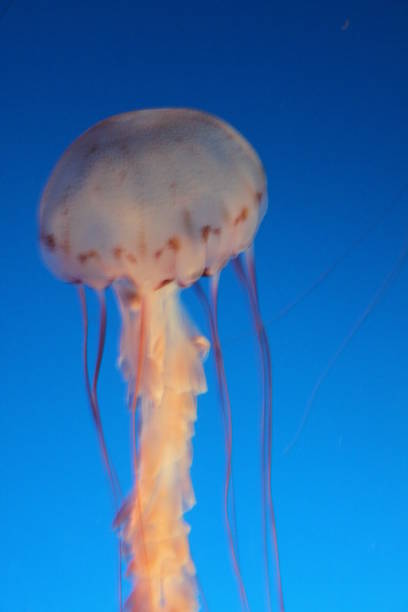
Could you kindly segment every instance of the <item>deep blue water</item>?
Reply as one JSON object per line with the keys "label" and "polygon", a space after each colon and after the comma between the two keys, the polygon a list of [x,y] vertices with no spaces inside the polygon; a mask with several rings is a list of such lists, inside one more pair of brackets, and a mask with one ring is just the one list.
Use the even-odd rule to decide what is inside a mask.
{"label": "deep blue water", "polygon": [[[82,331],[78,298],[73,288],[56,281],[43,266],[38,253],[36,211],[42,189],[58,156],[79,133],[105,116],[132,109],[162,106],[187,106],[211,111],[233,124],[251,141],[264,162],[269,182],[269,210],[258,233],[255,246],[262,309],[271,344],[274,385],[274,438],[272,483],[277,519],[286,612],[408,612],[408,262],[400,271],[322,381],[303,432],[291,452],[283,453],[296,431],[314,386],[394,265],[408,239],[408,79],[408,1],[371,2],[184,2],[61,2],[16,0],[0,4],[0,191],[2,240],[1,339],[0,481],[1,485],[0,612],[110,612],[117,609],[117,550],[111,528],[113,510],[86,401],[81,364]],[[221,277],[220,325],[232,402],[234,430],[233,452],[240,554],[252,612],[264,612],[259,461],[260,370],[247,301],[231,269]],[[209,393],[200,398],[192,474],[198,503],[190,514],[192,551],[211,612],[234,612],[240,609],[230,563],[222,516],[223,474],[223,438],[213,362],[207,361]],[[115,364],[120,330],[116,304],[110,295],[108,337],[100,384],[101,405],[109,446],[125,488],[130,486],[128,424],[123,383]],[[277,321],[277,313],[311,286],[339,257],[341,262],[295,309]],[[185,300],[198,326],[209,333],[198,302],[186,292]],[[91,341],[96,344],[97,302],[91,301]]]}

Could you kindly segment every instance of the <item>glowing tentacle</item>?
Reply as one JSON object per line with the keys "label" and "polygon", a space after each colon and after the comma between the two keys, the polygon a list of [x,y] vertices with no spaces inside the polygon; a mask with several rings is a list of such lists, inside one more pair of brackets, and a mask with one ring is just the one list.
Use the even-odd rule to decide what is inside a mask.
{"label": "glowing tentacle", "polygon": [[[272,373],[269,343],[260,312],[254,260],[252,250],[248,249],[246,255],[248,278],[246,275],[241,260],[237,258],[234,262],[237,273],[241,281],[248,291],[257,336],[261,355],[262,375],[264,391],[261,426],[262,464],[263,495],[266,500],[263,517],[265,535],[266,537],[266,523],[269,523],[272,539],[272,549],[274,554],[276,575],[276,580],[280,612],[284,612],[284,604],[280,568],[276,523],[271,486],[272,431]],[[265,539],[265,556],[267,584],[268,605],[271,609],[268,564],[268,552],[267,543]],[[266,520],[266,507],[269,514],[269,521]]]}
{"label": "glowing tentacle", "polygon": [[[88,365],[88,318],[85,292],[84,288],[81,284],[78,289],[83,319],[84,334],[83,343],[83,362],[85,383],[89,402],[96,430],[104,464],[109,480],[116,506],[120,503],[121,493],[120,486],[116,472],[110,460],[104,436],[97,395],[97,386],[104,348],[106,333],[106,305],[104,292],[98,292],[101,314],[97,357],[92,386],[91,388]],[[119,601],[119,610],[122,611],[122,545],[119,541],[118,595]]]}
{"label": "glowing tentacle", "polygon": [[244,610],[250,610],[244,583],[241,573],[237,548],[237,543],[234,539],[229,514],[229,499],[231,490],[231,501],[233,514],[235,507],[234,496],[232,486],[232,418],[230,401],[219,335],[218,328],[217,308],[218,300],[218,286],[219,276],[217,274],[211,277],[211,289],[212,305],[210,306],[204,291],[199,283],[194,284],[196,291],[207,312],[209,319],[211,334],[215,356],[216,369],[221,403],[224,428],[226,471],[224,489],[224,516],[229,546],[235,577],[237,581],[240,594],[241,605]]}

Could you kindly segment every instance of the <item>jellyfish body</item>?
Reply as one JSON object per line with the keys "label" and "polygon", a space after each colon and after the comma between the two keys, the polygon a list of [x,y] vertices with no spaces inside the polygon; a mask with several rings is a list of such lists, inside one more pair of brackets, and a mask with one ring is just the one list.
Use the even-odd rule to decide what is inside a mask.
{"label": "jellyfish body", "polygon": [[70,146],[57,165],[47,184],[40,207],[40,225],[42,250],[46,263],[57,276],[67,281],[78,281],[95,288],[105,287],[117,279],[128,279],[144,295],[173,280],[183,286],[190,285],[204,273],[213,273],[222,268],[228,259],[246,249],[252,242],[256,230],[265,210],[265,174],[253,149],[235,130],[214,117],[200,112],[174,109],[159,109],[134,112],[112,117],[91,128]]}
{"label": "jellyfish body", "polygon": [[[135,481],[134,488],[115,520],[130,555],[128,571],[132,578],[133,590],[127,602],[128,610],[143,612],[190,612],[198,609],[197,585],[188,542],[189,527],[182,516],[195,502],[190,476],[192,457],[191,441],[196,417],[196,396],[206,390],[202,361],[210,345],[187,321],[179,301],[179,289],[193,284],[202,276],[216,276],[225,264],[250,246],[266,208],[266,181],[261,162],[248,142],[229,125],[208,114],[186,109],[155,109],[128,113],[110,118],[89,129],[68,148],[56,166],[44,191],[39,214],[41,251],[47,266],[61,279],[100,290],[112,285],[118,299],[122,318],[120,365],[128,383],[133,434]],[[136,442],[135,413],[138,405],[140,432]]]}

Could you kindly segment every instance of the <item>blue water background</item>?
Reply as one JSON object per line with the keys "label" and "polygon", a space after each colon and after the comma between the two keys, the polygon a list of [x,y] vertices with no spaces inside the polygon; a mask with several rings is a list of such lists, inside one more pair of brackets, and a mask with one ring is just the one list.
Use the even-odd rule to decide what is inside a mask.
{"label": "blue water background", "polygon": [[[111,526],[113,509],[86,400],[81,363],[82,330],[77,292],[53,278],[43,266],[38,253],[36,211],[42,189],[57,158],[79,133],[107,115],[139,108],[163,106],[189,106],[213,112],[236,126],[259,151],[269,180],[269,210],[258,233],[255,248],[262,310],[271,343],[274,384],[273,492],[276,510],[286,612],[404,612],[408,611],[408,263],[403,268],[323,381],[300,439],[289,454],[283,453],[296,431],[315,383],[394,265],[408,237],[408,34],[408,1],[260,2],[164,2],[13,0],[0,20],[0,181],[1,274],[0,360],[1,396],[0,421],[0,612],[110,612],[117,609],[117,549]],[[264,612],[259,447],[261,388],[258,355],[247,300],[231,269],[221,275],[220,324],[233,410],[233,453],[240,554],[252,612]],[[192,473],[198,504],[190,514],[192,551],[211,612],[234,612],[240,610],[223,525],[224,448],[214,368],[211,358],[207,363],[209,394],[200,398]],[[101,406],[109,447],[125,488],[130,486],[128,419],[124,402],[125,388],[116,366],[120,324],[115,301],[110,295],[107,346],[100,382]],[[299,296],[370,227],[367,238],[349,253],[321,285],[284,318],[275,321],[276,313]],[[198,326],[208,334],[207,324],[193,295],[184,298]],[[91,343],[97,344],[97,303],[91,298]]]}

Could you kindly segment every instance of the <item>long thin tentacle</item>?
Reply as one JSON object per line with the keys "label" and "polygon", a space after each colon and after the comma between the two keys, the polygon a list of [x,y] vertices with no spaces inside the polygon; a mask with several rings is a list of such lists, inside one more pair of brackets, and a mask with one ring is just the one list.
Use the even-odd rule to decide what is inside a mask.
{"label": "long thin tentacle", "polygon": [[296,298],[280,310],[273,319],[274,322],[284,317],[302,302],[318,288],[350,254],[363,244],[376,229],[380,227],[399,205],[401,198],[408,190],[408,183],[406,183],[400,189],[379,215],[375,217],[365,230],[354,240],[345,249],[320,275],[319,277]]}
{"label": "long thin tentacle", "polygon": [[226,462],[226,472],[224,490],[224,509],[226,528],[232,562],[235,576],[238,584],[242,608],[245,610],[249,610],[248,600],[240,568],[236,544],[234,540],[229,514],[229,507],[228,503],[231,489],[232,504],[234,508],[233,491],[231,487],[232,471],[232,422],[231,407],[218,329],[217,314],[218,280],[218,276],[212,277],[212,306],[210,306],[204,291],[199,283],[195,283],[195,289],[208,314],[212,339],[214,348],[217,376],[223,416]]}
{"label": "long thin tentacle", "polygon": [[[230,494],[232,520],[236,532],[235,505],[235,500],[232,477],[232,413],[223,357],[220,340],[218,325],[218,300],[219,274],[211,276],[212,317],[214,336],[214,343],[216,347],[216,363],[220,382],[221,380],[225,420],[225,430],[227,446],[227,467],[224,496],[225,510],[227,514],[228,508],[228,500]],[[235,541],[230,526],[230,539],[240,591],[241,599],[244,605],[249,609],[247,597],[240,569],[237,537]]]}
{"label": "long thin tentacle", "polygon": [[120,503],[121,491],[117,474],[109,457],[103,432],[97,393],[97,388],[100,371],[104,350],[106,334],[107,321],[105,291],[99,291],[98,295],[100,306],[100,317],[99,336],[96,362],[92,385],[92,393],[95,410],[95,414],[98,422],[98,434],[105,464],[107,467],[110,483],[117,505]]}
{"label": "long thin tentacle", "polygon": [[83,361],[85,381],[88,398],[96,430],[104,464],[111,486],[116,501],[118,493],[117,488],[118,479],[110,461],[103,431],[96,391],[99,373],[103,352],[106,327],[106,310],[104,301],[101,297],[101,319],[99,345],[98,350],[97,365],[93,379],[93,385],[91,389],[88,362],[88,320],[85,291],[82,285],[79,285],[78,290],[80,299],[83,318],[84,333],[83,348]]}
{"label": "long thin tentacle", "polygon": [[310,414],[312,406],[319,391],[324,381],[341,355],[361,328],[365,321],[375,308],[388,288],[398,275],[402,269],[404,264],[408,258],[408,242],[403,247],[394,265],[391,270],[386,276],[362,314],[358,318],[340,345],[329,360],[326,366],[318,378],[309,397],[300,422],[295,434],[284,450],[284,455],[291,451],[298,441],[303,431]]}
{"label": "long thin tentacle", "polygon": [[[265,395],[267,390],[266,371],[264,366],[263,351],[260,345],[261,362],[262,364],[261,370],[263,394],[260,425],[261,470],[262,490],[262,517],[264,552],[264,561],[265,583],[267,607],[269,611],[272,609],[271,598],[271,591],[269,577],[269,557],[268,534],[267,499],[266,485],[267,481],[267,476],[266,472],[267,468],[266,441],[266,437],[268,428],[267,421],[267,399]],[[233,261],[238,276],[249,295],[252,310],[254,314],[254,307],[252,298],[248,283],[241,261],[238,259]],[[259,343],[258,327],[256,330]]]}
{"label": "long thin tentacle", "polygon": [[259,332],[261,342],[263,346],[264,356],[264,364],[266,387],[267,392],[266,397],[265,424],[266,428],[266,489],[268,504],[270,523],[273,541],[273,547],[275,558],[276,578],[278,593],[280,611],[284,612],[284,604],[280,568],[279,554],[275,514],[273,502],[271,485],[272,437],[273,414],[272,409],[272,367],[269,343],[264,324],[261,317],[256,277],[256,272],[253,252],[250,248],[246,254],[249,276],[250,285],[252,289],[255,311],[256,325]]}
{"label": "long thin tentacle", "polygon": [[[261,438],[263,494],[266,505],[264,503],[264,526],[268,521],[272,539],[272,547],[274,555],[278,598],[280,611],[284,612],[284,603],[280,567],[276,522],[271,485],[272,437],[272,371],[269,344],[267,336],[260,312],[259,301],[254,260],[252,250],[248,250],[246,254],[248,277],[246,275],[241,261],[238,257],[234,262],[238,276],[246,289],[249,296],[261,356],[263,387],[264,385],[263,404],[261,423]],[[268,599],[268,604],[271,608],[270,596],[267,541],[265,536],[265,548],[266,576]],[[269,514],[267,522],[266,518],[266,506]]]}
{"label": "long thin tentacle", "polygon": [[[104,292],[99,294],[101,312],[97,359],[93,380],[92,388],[91,389],[88,364],[88,318],[85,291],[83,285],[79,285],[78,289],[83,319],[84,334],[83,345],[83,363],[86,388],[89,402],[98,438],[103,460],[116,504],[118,506],[121,494],[119,482],[114,468],[111,463],[105,441],[97,397],[97,386],[104,348],[106,333],[106,306]],[[122,548],[120,540],[119,543],[119,610],[122,612],[123,607],[122,602]]]}

